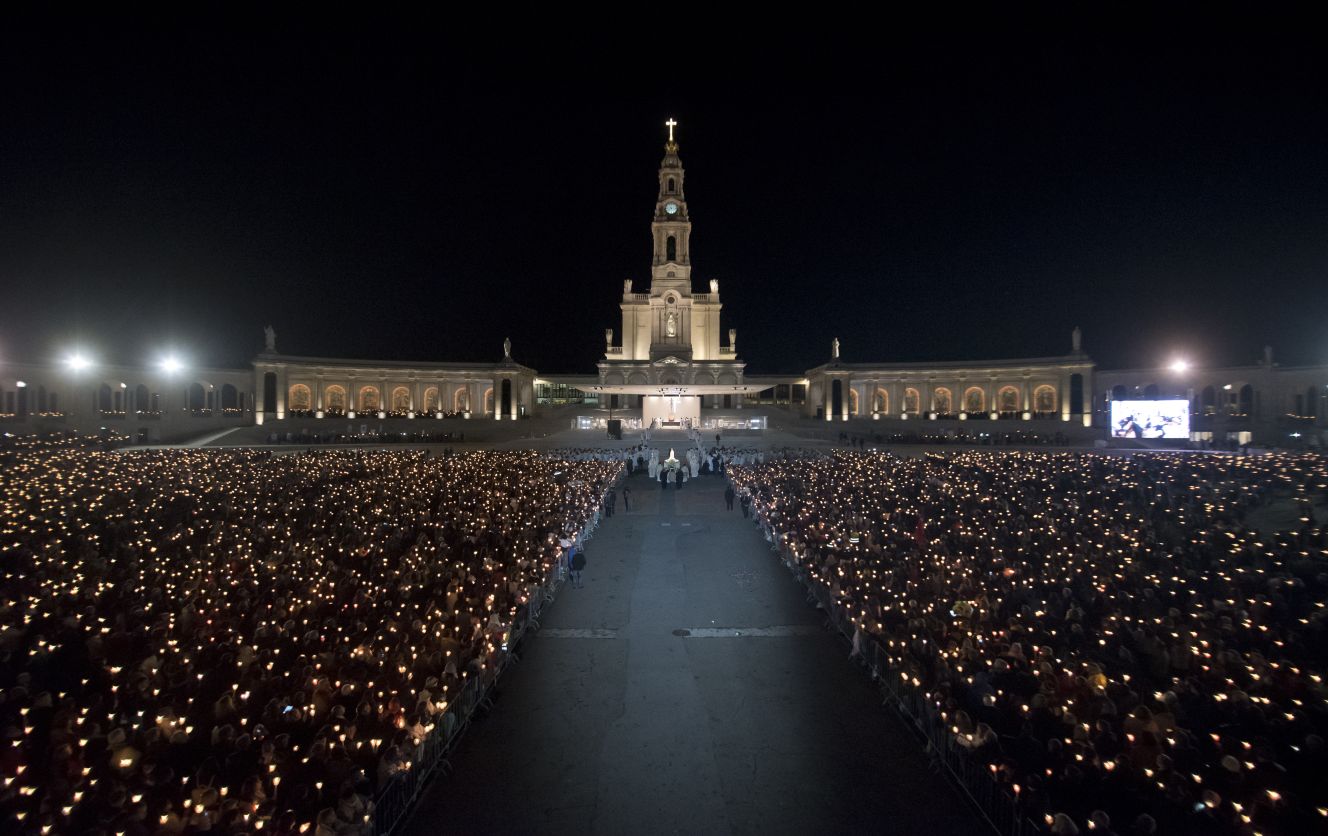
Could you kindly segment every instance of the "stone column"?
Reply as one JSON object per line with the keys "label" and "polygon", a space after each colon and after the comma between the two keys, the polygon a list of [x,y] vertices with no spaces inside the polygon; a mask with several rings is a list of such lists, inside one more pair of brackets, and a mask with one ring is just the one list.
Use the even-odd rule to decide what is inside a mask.
{"label": "stone column", "polygon": [[278,420],[286,418],[286,402],[288,394],[287,371],[284,365],[278,369],[277,378],[276,390],[277,404],[277,416]]}
{"label": "stone column", "polygon": [[[265,397],[265,376],[267,369],[259,365],[255,371],[256,382],[255,401],[255,419],[256,425],[262,426],[264,412],[266,408]],[[169,409],[169,397],[170,387],[166,387],[161,390],[161,410],[166,413]]]}
{"label": "stone column", "polygon": [[1060,404],[1062,420],[1066,422],[1070,420],[1071,411],[1070,394],[1070,374],[1063,371],[1060,377],[1059,385],[1060,395]]}

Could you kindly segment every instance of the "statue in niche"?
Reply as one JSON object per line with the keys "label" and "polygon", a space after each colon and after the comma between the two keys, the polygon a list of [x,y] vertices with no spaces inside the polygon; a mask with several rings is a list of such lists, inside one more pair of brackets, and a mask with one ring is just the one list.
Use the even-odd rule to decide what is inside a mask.
{"label": "statue in niche", "polygon": [[510,338],[505,338],[503,343],[504,357],[505,360],[512,360],[511,350],[512,344]]}
{"label": "statue in niche", "polygon": [[275,345],[276,336],[275,331],[271,325],[264,326],[265,342],[265,351],[268,353],[275,353],[276,350]]}
{"label": "statue in niche", "polygon": [[665,332],[666,336],[671,337],[677,336],[677,315],[676,311],[670,309],[666,314],[665,323]]}

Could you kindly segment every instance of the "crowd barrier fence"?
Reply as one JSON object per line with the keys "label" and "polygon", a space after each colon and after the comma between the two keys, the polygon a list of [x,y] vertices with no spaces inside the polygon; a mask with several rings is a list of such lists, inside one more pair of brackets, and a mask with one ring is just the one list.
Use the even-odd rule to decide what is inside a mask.
{"label": "crowd barrier fence", "polygon": [[[531,589],[527,602],[518,609],[508,630],[506,643],[493,655],[492,666],[484,675],[470,679],[444,712],[434,717],[435,728],[414,750],[409,768],[393,777],[375,796],[371,816],[371,836],[390,836],[405,822],[413,806],[440,768],[450,768],[447,759],[479,709],[489,706],[493,688],[511,663],[518,660],[516,651],[530,631],[539,627],[539,617],[548,603],[552,602],[566,575],[567,567],[563,558],[543,583]],[[598,508],[575,539],[577,551],[592,537],[602,517]],[[609,488],[618,484],[614,478],[600,498],[599,509],[603,506]]]}

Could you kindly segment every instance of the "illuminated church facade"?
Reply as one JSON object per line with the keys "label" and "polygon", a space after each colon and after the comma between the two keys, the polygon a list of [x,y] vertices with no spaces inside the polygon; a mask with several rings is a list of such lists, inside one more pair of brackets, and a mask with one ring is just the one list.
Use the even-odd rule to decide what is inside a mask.
{"label": "illuminated church facade", "polygon": [[694,287],[691,238],[693,222],[673,119],[669,119],[650,226],[652,254],[647,282],[623,281],[618,328],[605,327],[605,352],[591,375],[544,375],[514,359],[510,341],[504,341],[501,359],[494,362],[400,362],[280,354],[271,327],[251,370],[142,368],[19,364],[0,359],[0,425],[35,430],[123,427],[135,440],[176,440],[211,429],[258,425],[278,431],[307,431],[337,420],[415,430],[427,419],[514,420],[553,414],[587,430],[620,419],[630,428],[654,425],[762,429],[771,415],[793,422],[868,422],[862,431],[978,435],[1024,430],[1105,439],[1110,400],[1183,398],[1191,401],[1192,425],[1197,434],[1278,442],[1304,438],[1328,444],[1328,365],[1287,368],[1274,363],[1269,348],[1260,363],[1242,367],[1171,371],[1159,369],[1099,370],[1083,349],[1077,327],[1070,337],[1068,354],[1051,357],[935,363],[850,362],[828,333],[829,358],[800,374],[749,376],[738,350],[736,329],[723,326],[719,280]]}

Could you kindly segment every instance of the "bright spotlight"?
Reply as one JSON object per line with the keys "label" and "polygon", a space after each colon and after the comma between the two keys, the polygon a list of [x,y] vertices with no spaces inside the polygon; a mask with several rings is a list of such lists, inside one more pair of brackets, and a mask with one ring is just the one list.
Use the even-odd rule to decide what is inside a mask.
{"label": "bright spotlight", "polygon": [[1169,367],[1172,372],[1178,373],[1182,373],[1188,370],[1190,366],[1189,362],[1183,359],[1177,359],[1172,362]]}
{"label": "bright spotlight", "polygon": [[88,369],[91,365],[91,361],[86,356],[81,353],[75,353],[67,358],[67,364],[73,371],[80,371]]}
{"label": "bright spotlight", "polygon": [[176,373],[182,369],[182,364],[178,358],[172,355],[167,357],[161,361],[160,366],[163,371],[169,374]]}

